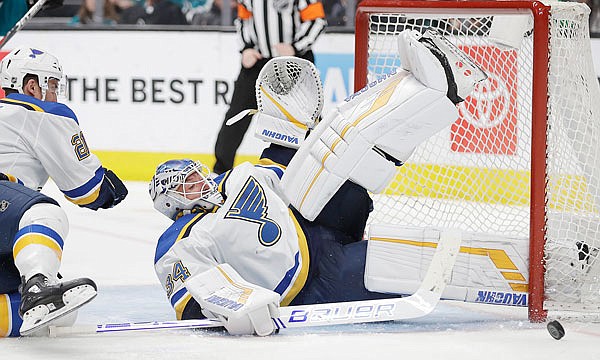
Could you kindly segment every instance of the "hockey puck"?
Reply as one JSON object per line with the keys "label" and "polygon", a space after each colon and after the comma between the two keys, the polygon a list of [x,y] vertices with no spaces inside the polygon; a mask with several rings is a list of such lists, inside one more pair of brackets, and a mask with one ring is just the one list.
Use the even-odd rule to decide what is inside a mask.
{"label": "hockey puck", "polygon": [[554,321],[550,321],[547,325],[547,329],[550,334],[554,339],[559,340],[563,338],[565,334],[565,331],[562,325],[556,320],[552,320]]}

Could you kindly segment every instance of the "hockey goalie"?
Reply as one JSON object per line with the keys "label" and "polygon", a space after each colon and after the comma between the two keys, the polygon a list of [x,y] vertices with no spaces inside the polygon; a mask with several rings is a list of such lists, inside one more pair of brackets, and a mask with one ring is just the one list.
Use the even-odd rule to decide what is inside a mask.
{"label": "hockey goalie", "polygon": [[[323,105],[321,84],[316,70],[311,63],[290,56],[272,59],[261,72],[255,88],[259,109],[253,113],[258,136],[271,143],[263,152],[259,164],[244,163],[213,179],[205,165],[188,159],[166,161],[158,167],[148,189],[156,209],[174,221],[159,239],[154,260],[156,273],[179,319],[217,318],[231,334],[271,335],[277,329],[271,318],[277,318],[280,306],[394,298],[411,292],[387,286],[386,279],[395,280],[403,275],[387,269],[380,256],[368,249],[370,241],[362,241],[368,217],[374,205],[368,193],[383,191],[398,167],[402,165],[421,142],[455,121],[458,116],[456,107],[486,75],[467,56],[436,32],[403,31],[397,39],[403,67],[354,93],[324,119],[319,121]],[[428,231],[427,237],[437,240],[444,238],[446,229]],[[401,251],[390,251],[390,257],[402,257]]]}

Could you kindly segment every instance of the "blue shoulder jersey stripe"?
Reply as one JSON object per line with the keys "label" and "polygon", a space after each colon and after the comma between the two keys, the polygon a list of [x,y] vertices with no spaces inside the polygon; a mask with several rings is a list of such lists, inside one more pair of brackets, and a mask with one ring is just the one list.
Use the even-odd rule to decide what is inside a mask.
{"label": "blue shoulder jersey stripe", "polygon": [[20,105],[34,111],[44,112],[73,119],[79,125],[78,120],[74,112],[66,105],[61,103],[44,101],[38,99],[34,97],[22,94],[14,93],[4,98],[1,102]]}
{"label": "blue shoulder jersey stripe", "polygon": [[99,184],[103,181],[104,175],[104,168],[99,167],[96,171],[94,176],[88,181],[84,184],[74,189],[70,190],[61,190],[65,195],[72,199],[76,199],[87,194]]}
{"label": "blue shoulder jersey stripe", "polygon": [[208,213],[202,213],[200,214],[187,214],[178,219],[162,234],[158,241],[155,253],[154,263],[158,262],[175,243],[180,239],[187,237],[193,225]]}
{"label": "blue shoulder jersey stripe", "polygon": [[20,106],[26,109],[31,111],[35,111],[44,112],[43,109],[40,108],[29,103],[19,101],[5,98],[5,99],[0,100],[0,103],[14,105]]}

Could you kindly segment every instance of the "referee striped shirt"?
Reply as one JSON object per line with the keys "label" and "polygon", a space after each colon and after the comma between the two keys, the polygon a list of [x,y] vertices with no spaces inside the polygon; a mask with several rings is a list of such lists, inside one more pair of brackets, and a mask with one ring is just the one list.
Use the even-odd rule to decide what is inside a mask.
{"label": "referee striped shirt", "polygon": [[[278,43],[285,43],[290,44],[296,49],[296,55],[301,55],[308,51],[326,26],[325,16],[322,4],[319,0],[238,0],[238,17],[236,21],[237,30],[240,37],[242,51],[248,48],[255,48],[266,58],[271,58],[277,55],[274,51],[274,45]],[[289,3],[281,10],[277,11],[276,6],[282,7],[282,3]]]}

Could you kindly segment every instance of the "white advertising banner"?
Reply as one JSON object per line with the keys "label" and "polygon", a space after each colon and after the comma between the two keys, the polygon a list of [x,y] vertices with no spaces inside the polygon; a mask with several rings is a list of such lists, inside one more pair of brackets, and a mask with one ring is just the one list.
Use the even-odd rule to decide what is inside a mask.
{"label": "white advertising banner", "polygon": [[[240,68],[240,57],[236,33],[204,32],[90,31],[22,31],[13,38],[5,51],[24,44],[45,49],[58,57],[69,78],[69,104],[77,114],[90,146],[95,149],[117,151],[200,153],[212,153],[215,140],[233,91],[233,85]],[[324,80],[324,90],[329,102],[344,99],[353,87],[354,34],[324,34],[319,40],[315,50],[318,65]],[[248,135],[239,153],[258,154],[264,143]]]}
{"label": "white advertising banner", "polygon": [[[15,36],[0,55],[19,45],[28,45],[48,50],[58,56],[69,78],[69,104],[75,111],[91,148],[101,153],[103,162],[110,155],[109,165],[129,173],[124,176],[135,179],[147,179],[152,174],[157,161],[156,156],[149,160],[148,153],[163,156],[192,154],[211,165],[214,143],[233,91],[233,86],[241,65],[236,33],[187,31],[22,31]],[[314,48],[317,67],[323,81],[326,108],[350,95],[353,89],[354,57],[354,34],[325,34],[319,38]],[[265,144],[253,137],[251,127],[238,153],[244,157],[256,157]],[[596,71],[600,75],[600,39],[591,39]],[[142,154],[145,158],[123,160],[124,154],[130,157],[132,153]]]}

